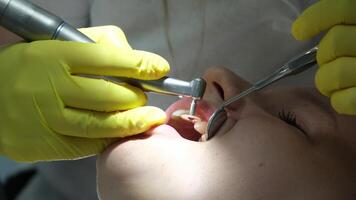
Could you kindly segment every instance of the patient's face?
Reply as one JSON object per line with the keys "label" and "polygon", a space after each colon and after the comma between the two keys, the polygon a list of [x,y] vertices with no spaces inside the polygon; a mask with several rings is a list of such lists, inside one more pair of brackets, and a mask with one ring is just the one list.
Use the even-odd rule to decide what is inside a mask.
{"label": "patient's face", "polygon": [[[356,195],[356,153],[356,117],[337,115],[330,107],[327,99],[319,95],[316,90],[305,88],[268,88],[230,106],[228,120],[213,139],[206,142],[196,142],[182,138],[176,130],[167,125],[156,127],[149,138],[130,140],[113,145],[98,159],[98,182],[99,194],[102,199],[195,199],[241,199],[245,200],[256,199],[286,200],[293,199],[324,199],[354,199]],[[240,92],[247,87],[247,83],[226,69],[220,68],[213,68],[208,70],[205,76],[208,86],[204,99],[213,107]]]}

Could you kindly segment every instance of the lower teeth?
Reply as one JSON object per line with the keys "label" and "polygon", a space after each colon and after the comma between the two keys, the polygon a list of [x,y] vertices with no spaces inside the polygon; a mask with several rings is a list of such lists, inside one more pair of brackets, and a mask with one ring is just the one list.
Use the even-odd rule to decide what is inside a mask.
{"label": "lower teeth", "polygon": [[194,129],[198,132],[203,135],[204,134],[205,134],[207,127],[207,122],[203,121],[199,122],[198,122],[194,124]]}
{"label": "lower teeth", "polygon": [[186,122],[186,126],[187,125],[191,124],[196,132],[201,135],[200,140],[201,141],[207,141],[207,134],[205,134],[206,132],[207,126],[207,122],[202,120],[200,117],[192,115],[189,114],[189,110],[180,109],[175,111],[171,114],[171,119],[175,120],[182,120]]}

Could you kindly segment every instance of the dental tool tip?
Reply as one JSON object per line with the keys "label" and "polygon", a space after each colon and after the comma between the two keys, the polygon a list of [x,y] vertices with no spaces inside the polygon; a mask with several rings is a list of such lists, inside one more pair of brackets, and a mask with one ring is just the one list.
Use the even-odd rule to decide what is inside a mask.
{"label": "dental tool tip", "polygon": [[198,100],[197,99],[193,99],[191,103],[189,114],[194,116],[196,111],[197,103]]}

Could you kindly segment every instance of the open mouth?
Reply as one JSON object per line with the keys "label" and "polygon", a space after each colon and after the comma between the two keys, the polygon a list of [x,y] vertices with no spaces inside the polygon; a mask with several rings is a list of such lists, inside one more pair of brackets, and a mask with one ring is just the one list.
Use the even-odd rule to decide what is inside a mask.
{"label": "open mouth", "polygon": [[168,117],[168,121],[167,124],[175,128],[177,131],[183,138],[194,141],[205,141],[207,137],[206,132],[207,123],[209,118],[214,111],[213,107],[203,100],[200,100],[198,103],[195,116],[189,115],[189,110],[192,99],[190,98],[184,98],[172,104],[172,105],[167,108],[166,113]]}

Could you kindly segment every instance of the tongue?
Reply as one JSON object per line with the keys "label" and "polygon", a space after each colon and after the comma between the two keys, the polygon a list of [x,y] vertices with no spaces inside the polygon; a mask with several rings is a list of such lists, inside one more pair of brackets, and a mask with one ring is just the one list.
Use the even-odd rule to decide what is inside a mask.
{"label": "tongue", "polygon": [[[205,101],[199,101],[197,107],[196,111],[196,115],[192,118],[188,115],[183,113],[188,111],[190,107],[191,102],[191,98],[184,98],[172,104],[166,111],[167,117],[168,115],[168,120],[167,124],[175,128],[180,135],[184,138],[195,141],[199,140],[204,132],[206,123],[213,112],[213,108]],[[180,118],[179,113],[182,112],[182,116]]]}

